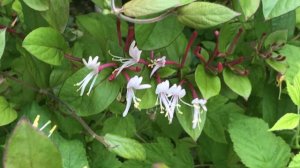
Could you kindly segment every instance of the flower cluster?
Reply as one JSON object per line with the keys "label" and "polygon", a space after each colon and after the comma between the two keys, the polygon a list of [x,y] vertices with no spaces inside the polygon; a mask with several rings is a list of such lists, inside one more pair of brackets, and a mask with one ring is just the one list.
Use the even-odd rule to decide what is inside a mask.
{"label": "flower cluster", "polygon": [[[134,107],[138,108],[139,102],[142,100],[135,96],[135,91],[145,89],[151,88],[151,84],[142,84],[143,77],[133,76],[135,77],[130,78],[128,74],[123,69],[129,69],[136,64],[141,63],[145,64],[152,68],[150,75],[150,78],[156,73],[159,68],[165,67],[166,64],[175,64],[170,61],[167,61],[165,56],[156,59],[152,59],[150,64],[146,61],[141,59],[142,51],[137,48],[135,40],[133,41],[129,48],[129,56],[132,58],[125,58],[117,56],[111,54],[113,58],[113,61],[117,61],[122,63],[121,67],[116,68],[113,74],[116,73],[113,77],[117,77],[121,72],[125,74],[125,76],[128,81],[127,85],[126,102],[126,107],[123,113],[123,118],[127,115],[130,109],[132,102],[134,103]],[[201,112],[207,111],[206,105],[206,100],[202,99],[198,99],[198,97],[193,94],[194,98],[190,105],[182,99],[186,94],[185,89],[180,85],[175,84],[170,87],[170,83],[167,79],[166,81],[158,83],[155,93],[157,94],[157,103],[159,102],[161,113],[165,113],[165,115],[168,119],[171,124],[173,119],[175,112],[182,113],[180,110],[181,104],[182,103],[194,108],[194,112],[193,117],[192,126],[194,129],[198,126],[201,121]],[[106,64],[100,66],[100,62],[98,62],[98,55],[94,59],[91,56],[87,62],[84,58],[83,62],[86,68],[90,69],[91,71],[84,79],[75,85],[80,86],[78,90],[82,90],[80,94],[82,96],[87,85],[92,79],[87,95],[89,95],[94,85],[99,72],[103,69],[112,66],[117,66],[114,63]]]}

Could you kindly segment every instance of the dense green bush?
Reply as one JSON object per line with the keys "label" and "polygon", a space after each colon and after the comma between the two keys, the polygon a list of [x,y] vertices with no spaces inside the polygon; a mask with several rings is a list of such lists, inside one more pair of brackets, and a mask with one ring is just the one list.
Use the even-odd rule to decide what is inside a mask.
{"label": "dense green bush", "polygon": [[213,167],[226,168],[248,167],[253,168],[300,168],[300,40],[300,0],[212,0],[208,1],[186,0],[135,0],[127,1],[101,0],[2,0],[0,12],[0,151],[4,168],[142,168],[146,167],[161,168]]}

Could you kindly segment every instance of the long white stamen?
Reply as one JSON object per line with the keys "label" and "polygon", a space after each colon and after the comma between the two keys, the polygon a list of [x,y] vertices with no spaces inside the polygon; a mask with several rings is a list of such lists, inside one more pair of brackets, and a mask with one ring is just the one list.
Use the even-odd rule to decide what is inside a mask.
{"label": "long white stamen", "polygon": [[45,128],[50,124],[51,124],[51,121],[47,121],[39,130],[41,131]]}

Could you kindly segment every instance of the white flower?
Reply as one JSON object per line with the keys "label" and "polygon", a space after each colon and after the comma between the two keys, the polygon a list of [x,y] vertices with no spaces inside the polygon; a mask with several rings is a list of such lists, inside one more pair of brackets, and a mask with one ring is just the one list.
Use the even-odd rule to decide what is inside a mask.
{"label": "white flower", "polygon": [[207,111],[207,107],[206,106],[207,100],[203,99],[200,99],[196,98],[190,103],[192,103],[194,107],[194,111],[192,124],[193,124],[192,128],[195,129],[201,122],[201,114],[204,110],[205,112]]}
{"label": "white flower", "polygon": [[151,88],[151,85],[147,84],[141,84],[142,82],[143,77],[134,76],[134,77],[130,79],[127,85],[126,101],[127,101],[126,107],[123,113],[123,117],[125,117],[127,115],[131,105],[133,99],[134,105],[137,108],[141,100],[135,96],[135,90],[140,90],[144,89]]}
{"label": "white flower", "polygon": [[165,66],[166,60],[166,56],[164,56],[155,60],[154,61],[153,65],[151,66],[154,66],[150,75],[150,79],[156,71],[160,68]]}
{"label": "white flower", "polygon": [[117,56],[113,56],[113,59],[114,61],[118,61],[124,64],[120,67],[116,69],[118,71],[116,75],[117,76],[121,73],[123,69],[128,67],[133,66],[133,65],[138,63],[140,59],[140,54],[141,56],[142,51],[137,48],[137,46],[135,46],[136,42],[134,41],[133,41],[130,46],[129,50],[129,54],[131,58],[125,58]]}
{"label": "white flower", "polygon": [[158,96],[157,101],[159,101],[161,112],[166,111],[166,115],[168,115],[170,112],[170,102],[168,98],[169,86],[169,81],[167,80],[158,84],[155,92]]}
{"label": "white flower", "polygon": [[92,89],[98,75],[98,67],[100,66],[100,62],[98,62],[98,57],[97,55],[94,59],[90,56],[88,60],[88,62],[84,59],[83,58],[83,62],[86,67],[87,68],[91,70],[91,71],[83,80],[78,83],[75,84],[75,86],[80,86],[77,91],[81,90],[81,91],[80,95],[82,96],[87,85],[88,85],[89,81],[93,79],[92,84],[91,82],[90,87],[88,91],[87,95],[89,95]]}
{"label": "white flower", "polygon": [[179,85],[178,87],[175,83],[169,90],[168,93],[169,91],[168,95],[171,96],[170,103],[170,110],[168,114],[169,123],[171,123],[174,116],[175,111],[176,109],[179,113],[180,112],[179,108],[180,106],[179,101],[184,102],[182,103],[189,105],[190,107],[190,105],[182,100],[182,99],[186,94],[186,93],[185,89],[181,89],[183,88]]}

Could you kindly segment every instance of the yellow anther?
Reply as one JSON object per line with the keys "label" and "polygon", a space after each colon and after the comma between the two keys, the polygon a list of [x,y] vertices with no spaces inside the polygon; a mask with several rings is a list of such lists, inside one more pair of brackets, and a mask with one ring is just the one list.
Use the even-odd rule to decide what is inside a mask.
{"label": "yellow anther", "polygon": [[37,115],[34,121],[33,126],[33,127],[37,128],[38,127],[39,119],[40,119],[40,115]]}
{"label": "yellow anther", "polygon": [[50,131],[49,132],[49,133],[48,137],[50,137],[56,129],[57,127],[57,125],[54,125]]}

